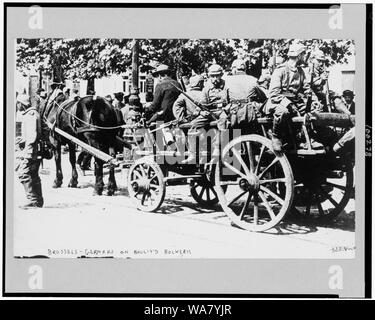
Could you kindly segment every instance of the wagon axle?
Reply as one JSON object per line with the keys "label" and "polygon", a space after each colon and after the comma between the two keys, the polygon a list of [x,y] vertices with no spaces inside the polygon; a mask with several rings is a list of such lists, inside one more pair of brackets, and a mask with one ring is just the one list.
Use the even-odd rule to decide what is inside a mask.
{"label": "wagon axle", "polygon": [[241,178],[239,181],[239,187],[244,191],[248,191],[252,193],[257,193],[260,189],[260,182],[258,177],[254,174],[250,174],[247,178],[248,179]]}

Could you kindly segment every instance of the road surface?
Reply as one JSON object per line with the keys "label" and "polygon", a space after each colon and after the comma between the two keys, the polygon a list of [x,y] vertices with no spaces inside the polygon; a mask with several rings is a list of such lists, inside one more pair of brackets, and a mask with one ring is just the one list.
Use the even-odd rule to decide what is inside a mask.
{"label": "road surface", "polygon": [[53,258],[92,257],[139,258],[302,258],[353,258],[355,254],[354,200],[350,200],[348,205],[335,222],[323,226],[316,223],[296,222],[287,219],[277,228],[272,229],[265,233],[254,233],[234,227],[219,205],[210,210],[199,208],[190,195],[188,186],[167,187],[166,199],[158,213],[145,213],[137,210],[127,195],[126,182],[126,171],[117,170],[116,177],[119,189],[115,196],[93,196],[93,187],[94,179],[93,172],[87,172],[84,177],[79,170],[79,188],[67,188],[70,177],[70,167],[67,154],[63,154],[63,167],[64,179],[62,188],[56,189],[51,188],[55,173],[54,160],[44,161],[44,167],[39,171],[42,181],[45,204],[43,208],[24,210],[17,207],[26,201],[22,186],[15,177],[14,248],[14,256],[20,257],[43,256]]}

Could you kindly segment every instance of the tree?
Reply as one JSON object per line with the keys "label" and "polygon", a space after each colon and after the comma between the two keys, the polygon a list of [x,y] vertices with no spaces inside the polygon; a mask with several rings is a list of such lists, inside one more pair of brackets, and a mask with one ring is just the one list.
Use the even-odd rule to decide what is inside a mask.
{"label": "tree", "polygon": [[[58,78],[71,79],[79,78],[84,79],[98,78],[112,74],[124,73],[131,65],[131,51],[132,39],[49,39],[17,39],[17,69],[25,73],[31,69],[44,72]],[[139,52],[141,71],[151,70],[157,63],[167,64],[177,73],[181,75],[189,75],[193,72],[198,73],[205,71],[209,64],[216,62],[228,70],[239,52],[243,51],[245,56],[254,53],[262,61],[261,66],[266,67],[273,54],[273,43],[279,56],[285,57],[290,45],[295,39],[280,39],[276,40],[270,39],[143,39],[139,41],[140,48]],[[307,46],[309,52],[316,49],[320,49],[329,57],[327,64],[345,63],[350,55],[354,54],[354,42],[350,40],[313,39],[300,41]]]}

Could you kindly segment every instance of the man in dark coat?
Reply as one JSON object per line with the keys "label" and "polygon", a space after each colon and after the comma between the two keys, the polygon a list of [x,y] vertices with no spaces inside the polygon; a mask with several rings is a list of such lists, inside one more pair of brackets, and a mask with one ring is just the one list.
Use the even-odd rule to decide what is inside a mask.
{"label": "man in dark coat", "polygon": [[155,88],[154,98],[151,104],[146,107],[146,113],[148,116],[148,122],[161,121],[168,122],[174,119],[173,110],[173,105],[179,96],[180,92],[177,88],[181,88],[180,84],[175,80],[170,77],[170,70],[168,66],[161,64],[157,68],[153,75],[154,77],[158,77],[159,81]]}

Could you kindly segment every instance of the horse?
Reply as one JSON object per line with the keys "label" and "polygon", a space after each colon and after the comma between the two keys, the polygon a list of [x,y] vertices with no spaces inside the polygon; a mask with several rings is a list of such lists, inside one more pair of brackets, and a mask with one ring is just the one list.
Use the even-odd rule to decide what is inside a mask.
{"label": "horse", "polygon": [[[72,169],[72,174],[68,187],[76,188],[78,184],[78,175],[76,167],[76,147],[74,143],[54,132],[53,128],[56,127],[86,143],[93,147],[110,155],[115,156],[118,145],[117,136],[121,125],[125,123],[114,108],[111,103],[104,98],[93,96],[87,96],[70,100],[64,100],[58,97],[43,108],[41,116],[43,121],[53,127],[44,136],[48,136],[48,142],[52,147],[54,155],[56,167],[56,176],[53,183],[53,188],[57,188],[61,187],[63,180],[63,175],[61,167],[61,146],[68,145],[69,149],[69,158]],[[103,176],[103,161],[95,157],[95,168],[94,172],[96,180],[95,182],[94,195],[102,195],[104,187]],[[109,170],[109,176],[107,188],[107,195],[112,196],[117,189],[113,165]]]}

